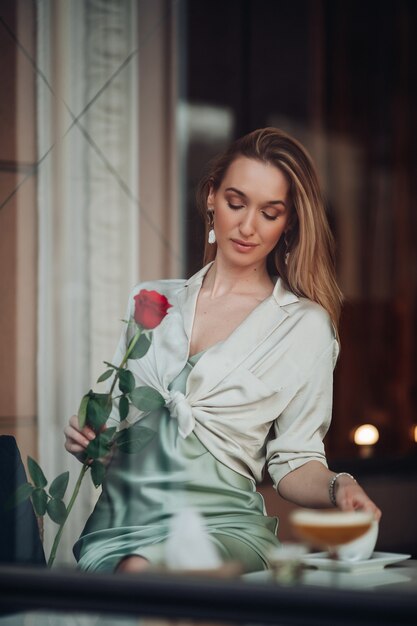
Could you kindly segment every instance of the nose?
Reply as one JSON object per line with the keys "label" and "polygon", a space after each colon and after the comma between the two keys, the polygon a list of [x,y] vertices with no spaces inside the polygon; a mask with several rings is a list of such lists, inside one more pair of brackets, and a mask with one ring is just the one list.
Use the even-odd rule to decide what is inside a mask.
{"label": "nose", "polygon": [[255,212],[249,209],[242,213],[242,218],[239,225],[239,229],[241,234],[245,237],[249,237],[254,234],[255,230]]}

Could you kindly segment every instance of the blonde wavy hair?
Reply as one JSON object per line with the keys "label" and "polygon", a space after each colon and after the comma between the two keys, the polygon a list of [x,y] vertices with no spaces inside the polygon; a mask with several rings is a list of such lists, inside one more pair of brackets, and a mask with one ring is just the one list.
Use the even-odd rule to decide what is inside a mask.
{"label": "blonde wavy hair", "polygon": [[342,301],[342,294],[337,283],[335,269],[335,250],[334,241],[327,218],[318,178],[311,158],[303,146],[295,139],[281,130],[271,127],[256,130],[235,141],[225,152],[217,156],[209,163],[207,172],[197,187],[197,205],[206,225],[204,259],[205,264],[215,259],[218,245],[207,244],[208,225],[207,214],[207,199],[211,187],[215,191],[219,188],[230,164],[237,158],[242,156],[274,165],[286,175],[290,186],[289,193],[291,201],[289,227],[285,237],[281,237],[267,259],[267,267],[270,275],[279,275],[287,288],[295,294],[307,298],[318,303],[327,310],[337,333]]}

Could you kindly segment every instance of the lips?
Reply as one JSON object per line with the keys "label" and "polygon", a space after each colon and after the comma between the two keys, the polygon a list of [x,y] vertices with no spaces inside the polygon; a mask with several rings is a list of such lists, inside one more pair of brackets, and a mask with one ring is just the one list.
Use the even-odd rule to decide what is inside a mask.
{"label": "lips", "polygon": [[252,251],[257,247],[257,244],[254,244],[240,240],[236,239],[231,239],[232,244],[234,249],[239,253],[248,254]]}
{"label": "lips", "polygon": [[232,239],[232,241],[240,246],[249,248],[253,248],[256,247],[257,244],[253,244],[248,242],[245,242],[241,240],[236,239]]}

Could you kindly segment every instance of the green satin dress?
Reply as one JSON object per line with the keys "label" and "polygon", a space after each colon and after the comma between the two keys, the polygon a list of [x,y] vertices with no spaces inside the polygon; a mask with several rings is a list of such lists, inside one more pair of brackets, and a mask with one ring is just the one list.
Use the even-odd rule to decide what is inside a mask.
{"label": "green satin dress", "polygon": [[[123,557],[135,554],[147,558],[152,564],[164,564],[164,544],[168,537],[171,517],[184,507],[193,507],[203,516],[208,534],[223,560],[240,560],[246,571],[262,570],[268,566],[268,552],[279,543],[276,537],[278,520],[265,514],[263,498],[256,490],[253,482],[221,463],[207,450],[192,432],[185,440],[179,435],[177,423],[165,408],[145,416],[136,424],[154,430],[157,434],[141,452],[134,454],[116,452],[108,468],[101,495],[79,539],[74,546],[74,553],[82,570],[112,572]],[[183,370],[171,384],[170,389],[185,392],[186,380],[193,366],[204,352],[200,352],[189,359]]]}

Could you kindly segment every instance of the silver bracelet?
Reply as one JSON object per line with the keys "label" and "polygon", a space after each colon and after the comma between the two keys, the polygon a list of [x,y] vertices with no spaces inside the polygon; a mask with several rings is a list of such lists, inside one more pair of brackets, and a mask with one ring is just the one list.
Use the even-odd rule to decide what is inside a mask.
{"label": "silver bracelet", "polygon": [[336,482],[338,478],[342,476],[346,476],[352,479],[355,483],[357,482],[355,478],[350,474],[346,472],[341,472],[333,476],[329,483],[329,497],[332,504],[332,505],[336,507],[337,505],[335,493]]}

